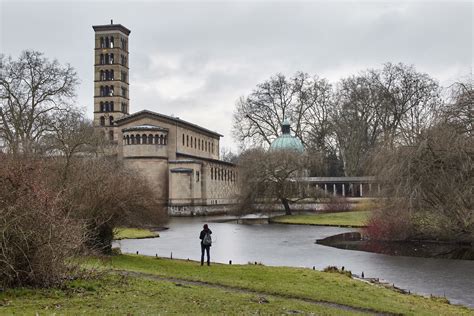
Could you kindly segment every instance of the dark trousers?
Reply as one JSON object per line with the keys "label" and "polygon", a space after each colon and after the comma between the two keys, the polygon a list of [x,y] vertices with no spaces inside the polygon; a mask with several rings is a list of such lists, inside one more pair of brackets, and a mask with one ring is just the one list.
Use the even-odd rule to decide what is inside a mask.
{"label": "dark trousers", "polygon": [[205,264],[204,263],[204,254],[206,250],[207,256],[207,265],[210,265],[210,245],[203,245],[201,242],[201,265]]}

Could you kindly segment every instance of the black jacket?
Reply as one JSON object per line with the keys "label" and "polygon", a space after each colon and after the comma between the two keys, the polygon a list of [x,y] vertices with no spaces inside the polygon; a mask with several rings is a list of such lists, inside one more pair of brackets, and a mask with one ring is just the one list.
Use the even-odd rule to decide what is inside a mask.
{"label": "black jacket", "polygon": [[200,233],[200,237],[199,237],[201,240],[201,244],[203,243],[203,239],[206,234],[207,233],[212,234],[212,231],[210,229],[206,230],[203,229]]}

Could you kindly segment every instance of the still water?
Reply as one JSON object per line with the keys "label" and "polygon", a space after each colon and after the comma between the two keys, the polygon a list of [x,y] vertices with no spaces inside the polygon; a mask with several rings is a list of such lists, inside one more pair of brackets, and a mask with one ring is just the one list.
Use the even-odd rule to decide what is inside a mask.
{"label": "still water", "polygon": [[[316,244],[314,240],[354,230],[345,228],[274,224],[244,225],[233,223],[212,223],[208,224],[213,233],[213,244],[211,248],[211,262],[228,263],[230,259],[235,264],[245,264],[249,262],[257,262],[272,266],[315,267],[320,270],[330,265],[342,267],[359,275],[364,272],[366,278],[370,277],[383,279],[401,288],[425,295],[445,296],[454,304],[461,304],[474,307],[474,261],[391,256],[366,252],[339,249]],[[157,254],[163,257],[169,257],[172,253],[174,258],[200,260],[200,245],[199,234],[205,221],[212,219],[200,218],[172,218],[168,225],[170,229],[160,232],[160,238],[117,241],[115,246],[120,246],[123,252],[134,253],[138,250],[140,254],[153,256]]]}

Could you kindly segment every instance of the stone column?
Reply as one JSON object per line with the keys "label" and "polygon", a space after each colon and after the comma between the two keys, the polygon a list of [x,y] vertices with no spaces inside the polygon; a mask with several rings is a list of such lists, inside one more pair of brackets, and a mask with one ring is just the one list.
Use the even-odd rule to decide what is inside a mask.
{"label": "stone column", "polygon": [[360,197],[363,197],[363,185],[361,182],[360,187]]}
{"label": "stone column", "polygon": [[372,191],[372,185],[373,184],[369,183],[369,195],[371,195]]}
{"label": "stone column", "polygon": [[337,193],[336,188],[336,184],[333,184],[333,196],[336,196],[336,191]]}
{"label": "stone column", "polygon": [[343,182],[342,187],[342,196],[346,197],[345,196],[345,185]]}
{"label": "stone column", "polygon": [[324,191],[326,195],[327,193],[327,185],[325,182],[324,187]]}

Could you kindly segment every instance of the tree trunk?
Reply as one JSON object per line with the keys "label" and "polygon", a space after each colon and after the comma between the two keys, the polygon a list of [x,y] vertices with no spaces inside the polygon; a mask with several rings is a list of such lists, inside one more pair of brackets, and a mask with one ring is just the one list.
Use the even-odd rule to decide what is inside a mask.
{"label": "tree trunk", "polygon": [[292,214],[289,203],[288,199],[284,198],[281,198],[281,201],[284,206],[285,211],[285,215],[292,215]]}

